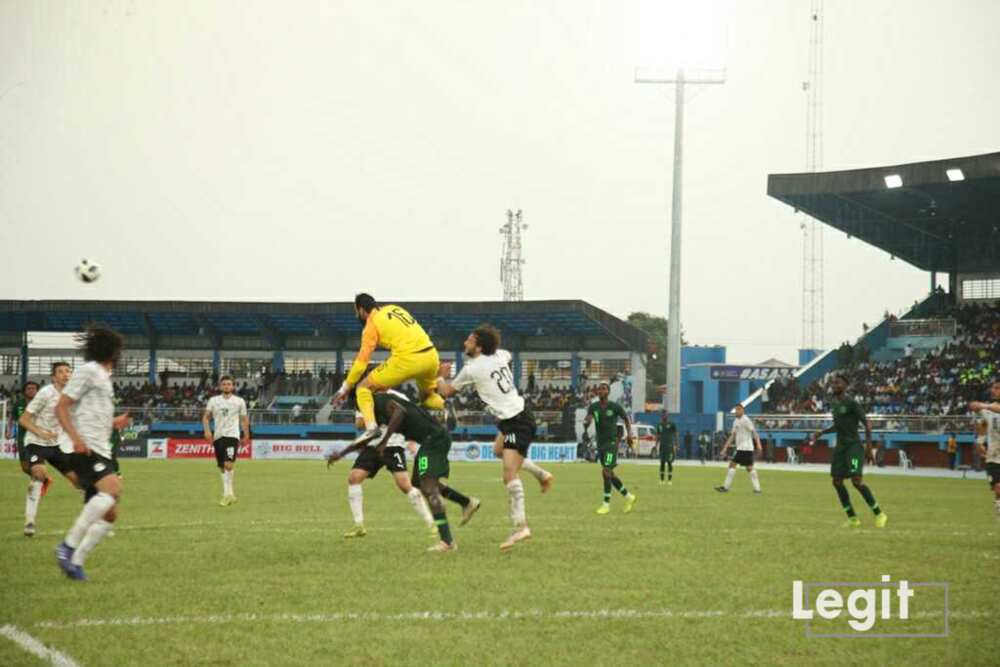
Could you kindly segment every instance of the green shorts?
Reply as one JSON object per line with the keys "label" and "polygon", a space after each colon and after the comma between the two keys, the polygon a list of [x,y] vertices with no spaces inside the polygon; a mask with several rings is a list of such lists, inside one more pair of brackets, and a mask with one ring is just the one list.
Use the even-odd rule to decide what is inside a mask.
{"label": "green shorts", "polygon": [[843,446],[838,444],[832,453],[831,468],[830,473],[832,477],[841,478],[847,478],[863,474],[863,470],[865,459],[865,453],[864,446],[859,443]]}
{"label": "green shorts", "polygon": [[602,467],[602,468],[613,469],[617,466],[617,461],[618,455],[617,448],[610,449],[598,449],[598,461]]}
{"label": "green shorts", "polygon": [[673,462],[675,458],[675,451],[673,445],[660,445],[659,456],[660,461],[665,462]]}
{"label": "green shorts", "polygon": [[448,478],[450,473],[450,466],[448,456],[452,444],[449,436],[429,441],[421,444],[416,454],[412,477],[415,481],[423,477],[440,478]]}

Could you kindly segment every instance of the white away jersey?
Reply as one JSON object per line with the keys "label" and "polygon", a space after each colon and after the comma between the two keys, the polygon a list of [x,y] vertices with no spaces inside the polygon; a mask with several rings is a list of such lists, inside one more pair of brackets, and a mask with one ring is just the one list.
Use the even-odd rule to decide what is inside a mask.
{"label": "white away jersey", "polygon": [[224,437],[240,439],[240,417],[248,414],[245,402],[242,398],[232,394],[227,398],[220,394],[210,398],[205,408],[210,413],[214,422],[213,438],[217,440]]}
{"label": "white away jersey", "polygon": [[986,422],[987,426],[987,450],[986,461],[989,463],[995,463],[1000,464],[1000,414],[989,410],[980,410],[980,419]]}
{"label": "white away jersey", "polygon": [[58,434],[56,439],[48,441],[28,431],[25,437],[25,443],[42,446],[58,446],[58,435],[62,431],[55,414],[55,408],[61,395],[59,391],[54,385],[50,384],[39,390],[25,410],[31,413],[35,424],[38,428]]}
{"label": "white away jersey", "polygon": [[733,432],[735,435],[736,451],[754,451],[754,446],[753,435],[755,432],[755,428],[751,419],[745,415],[736,419],[733,425]]}
{"label": "white away jersey", "polygon": [[[110,442],[114,407],[113,400],[113,388],[109,373],[101,364],[91,361],[76,369],[62,393],[75,401],[70,408],[71,419],[77,431],[89,449],[102,457],[111,459],[111,449]],[[68,453],[73,452],[73,444],[64,431],[60,436],[59,442],[61,450]]]}
{"label": "white away jersey", "polygon": [[524,400],[518,393],[510,367],[511,355],[507,350],[498,350],[492,355],[481,354],[476,358],[468,359],[460,372],[450,384],[459,390],[473,385],[481,398],[499,420],[509,419],[521,413],[524,409]]}

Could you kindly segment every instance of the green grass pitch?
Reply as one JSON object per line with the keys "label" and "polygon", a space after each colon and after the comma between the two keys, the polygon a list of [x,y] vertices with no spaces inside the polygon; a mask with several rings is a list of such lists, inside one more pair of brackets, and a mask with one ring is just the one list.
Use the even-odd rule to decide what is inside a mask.
{"label": "green grass pitch", "polygon": [[[340,536],[351,524],[346,498],[347,461],[327,470],[323,462],[239,462],[235,482],[239,504],[219,508],[220,480],[212,462],[124,460],[125,490],[117,533],[99,546],[86,566],[91,581],[81,584],[62,577],[52,552],[80,508],[79,497],[61,477],[41,504],[36,538],[21,537],[25,479],[10,461],[0,473],[0,625],[12,624],[83,665],[428,664],[714,664],[996,664],[1000,640],[996,630],[1000,529],[985,482],[871,475],[867,481],[891,519],[886,530],[876,530],[860,496],[850,491],[865,527],[852,531],[840,528],[843,517],[827,475],[761,470],[763,496],[752,495],[746,474],[740,470],[731,494],[715,493],[725,471],[719,467],[678,466],[673,487],[660,486],[654,466],[620,465],[620,477],[639,497],[634,514],[621,514],[622,500],[616,493],[608,517],[593,514],[601,498],[600,468],[591,464],[551,465],[558,479],[552,492],[542,497],[534,480],[525,474],[528,516],[535,538],[504,554],[497,547],[510,531],[498,464],[454,464],[451,483],[459,490],[483,498],[483,509],[466,527],[454,528],[459,550],[449,554],[424,553],[431,542],[423,525],[385,473],[365,484],[367,538],[347,541]],[[877,581],[884,573],[901,580],[950,583],[950,637],[925,639],[806,638],[804,622],[791,619],[792,581]],[[40,664],[37,658],[0,636],[0,665]],[[918,604],[917,626],[939,633],[943,619]],[[453,526],[460,513],[448,503]]]}

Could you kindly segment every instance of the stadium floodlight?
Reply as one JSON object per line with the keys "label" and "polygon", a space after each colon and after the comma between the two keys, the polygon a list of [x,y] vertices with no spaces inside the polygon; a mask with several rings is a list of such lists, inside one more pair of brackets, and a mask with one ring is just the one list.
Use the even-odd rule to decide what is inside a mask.
{"label": "stadium floodlight", "polygon": [[675,86],[675,107],[674,150],[671,222],[670,265],[668,315],[668,335],[666,357],[666,389],[664,408],[667,413],[680,413],[681,321],[680,315],[682,179],[683,133],[685,88],[689,85],[724,84],[726,73],[724,69],[692,70],[667,70],[656,68],[635,68],[633,81],[644,84],[669,84]]}
{"label": "stadium floodlight", "polygon": [[726,82],[726,69],[722,68],[712,69],[689,69],[679,70],[653,67],[637,67],[634,71],[634,79],[636,83],[681,84],[721,84]]}
{"label": "stadium floodlight", "polygon": [[964,174],[962,170],[958,168],[952,168],[946,170],[946,174],[950,182],[962,181],[965,179]]}
{"label": "stadium floodlight", "polygon": [[884,177],[885,184],[887,188],[892,189],[902,187],[903,183],[902,178],[899,174],[891,174]]}

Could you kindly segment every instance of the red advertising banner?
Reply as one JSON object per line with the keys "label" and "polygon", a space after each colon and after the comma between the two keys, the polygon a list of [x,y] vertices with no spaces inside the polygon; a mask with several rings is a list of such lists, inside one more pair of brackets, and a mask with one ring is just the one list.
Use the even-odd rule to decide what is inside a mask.
{"label": "red advertising banner", "polygon": [[[169,438],[167,441],[166,458],[214,458],[215,455],[213,445],[209,442],[203,439],[189,439]],[[250,445],[241,443],[239,447],[238,458],[245,459],[251,458],[252,452]]]}

